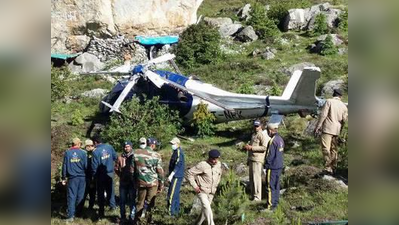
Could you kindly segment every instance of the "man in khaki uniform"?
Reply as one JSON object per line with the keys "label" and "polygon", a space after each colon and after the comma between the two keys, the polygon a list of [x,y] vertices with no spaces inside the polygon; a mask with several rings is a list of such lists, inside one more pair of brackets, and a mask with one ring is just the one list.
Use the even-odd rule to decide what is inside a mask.
{"label": "man in khaki uniform", "polygon": [[262,131],[261,122],[258,120],[254,121],[254,126],[255,132],[252,136],[250,145],[243,146],[248,152],[249,175],[252,200],[257,201],[261,201],[262,189],[262,181],[261,177],[262,173],[262,169],[269,139],[268,136],[264,135]]}
{"label": "man in khaki uniform", "polygon": [[348,117],[348,110],[345,104],[341,100],[342,93],[341,90],[335,89],[333,92],[333,99],[328,99],[323,107],[317,124],[315,130],[315,134],[318,135],[321,133],[321,139],[322,151],[324,156],[325,164],[325,171],[329,173],[333,173],[333,170],[336,168],[338,156],[337,147],[338,137]]}
{"label": "man in khaki uniform", "polygon": [[209,156],[207,161],[203,161],[198,164],[187,171],[187,179],[197,193],[202,205],[202,211],[200,216],[195,224],[197,225],[201,225],[206,218],[206,220],[208,225],[215,225],[213,219],[213,215],[211,207],[211,204],[218,185],[221,179],[222,170],[221,167],[221,163],[218,161],[220,156],[220,152],[214,149],[209,151],[208,156]]}

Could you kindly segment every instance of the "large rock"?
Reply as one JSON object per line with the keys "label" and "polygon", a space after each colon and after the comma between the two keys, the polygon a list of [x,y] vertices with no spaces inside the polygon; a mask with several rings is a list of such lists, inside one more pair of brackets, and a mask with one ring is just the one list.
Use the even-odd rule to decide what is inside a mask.
{"label": "large rock", "polygon": [[217,28],[223,26],[233,24],[233,22],[231,18],[225,17],[216,17],[218,18],[205,17],[204,20],[207,24]]}
{"label": "large rock", "polygon": [[235,24],[230,24],[222,25],[218,30],[222,38],[223,37],[227,37],[235,35],[243,26],[239,23],[233,23]]}
{"label": "large rock", "polygon": [[88,91],[82,93],[81,96],[89,98],[93,98],[100,99],[104,97],[108,92],[108,90],[99,88],[95,89]]}
{"label": "large rock", "polygon": [[326,34],[318,37],[314,44],[311,45],[307,48],[309,49],[311,53],[321,53],[322,48],[323,50],[324,45],[323,41],[326,39],[327,35],[331,35],[334,46],[338,46],[344,43],[344,41],[336,34]]}
{"label": "large rock", "polygon": [[250,18],[251,6],[250,4],[246,4],[245,6],[238,10],[237,15],[240,19],[244,20],[248,20]]}
{"label": "large rock", "polygon": [[323,88],[322,91],[322,95],[326,97],[327,96],[332,96],[334,88],[335,89],[342,89],[344,87],[345,83],[343,80],[339,79],[340,80],[332,80],[326,83]]}
{"label": "large rock", "polygon": [[77,53],[78,52],[83,52],[86,48],[88,45],[90,41],[90,37],[89,37],[85,35],[72,35],[74,36],[69,36],[66,41],[65,44],[66,47]]}
{"label": "large rock", "polygon": [[70,53],[75,51],[67,47],[65,43],[70,36],[83,35],[94,36],[104,38],[108,38],[118,34],[123,34],[130,38],[136,35],[159,35],[174,34],[182,32],[187,27],[197,21],[197,10],[203,0],[177,0],[173,1],[155,0],[138,0],[134,1],[128,0],[55,0],[51,2],[51,53]]}
{"label": "large rock", "polygon": [[258,39],[258,37],[255,32],[252,26],[247,26],[239,32],[238,33],[236,36],[236,39],[242,42],[250,42],[254,41]]}
{"label": "large rock", "polygon": [[72,62],[69,64],[69,68],[71,72],[75,74],[89,72],[93,72],[102,70],[105,66],[105,64],[100,61],[96,56],[89,53],[84,53],[79,56]]}
{"label": "large rock", "polygon": [[315,64],[307,62],[305,62],[301,63],[295,64],[291,66],[288,68],[284,68],[283,67],[282,72],[288,75],[289,76],[290,76],[297,70],[302,70],[306,67],[315,67]]}
{"label": "large rock", "polygon": [[301,9],[289,9],[288,13],[283,22],[283,31],[294,30],[313,30],[315,26],[315,19],[318,14],[324,14],[326,17],[326,21],[329,27],[332,28],[337,26],[337,20],[342,12],[342,10],[337,9],[333,9],[329,3],[325,3],[321,4],[317,4],[309,8]]}

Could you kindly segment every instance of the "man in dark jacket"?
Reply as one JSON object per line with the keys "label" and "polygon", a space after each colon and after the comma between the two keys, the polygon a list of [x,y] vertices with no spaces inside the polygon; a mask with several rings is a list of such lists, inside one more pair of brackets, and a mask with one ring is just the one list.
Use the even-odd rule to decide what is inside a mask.
{"label": "man in dark jacket", "polygon": [[277,207],[279,200],[280,184],[279,180],[283,167],[283,159],[284,141],[278,133],[278,124],[269,123],[267,126],[268,133],[271,138],[269,142],[266,157],[265,163],[266,177],[266,189],[267,209],[273,210]]}
{"label": "man in dark jacket", "polygon": [[127,203],[130,210],[128,218],[130,220],[134,220],[135,216],[135,210],[136,188],[134,182],[133,170],[132,165],[133,167],[132,161],[133,157],[132,142],[126,141],[124,144],[124,151],[118,158],[115,170],[116,174],[120,177],[120,184],[119,188],[120,198],[120,206],[121,222],[126,221],[126,211],[125,207]]}
{"label": "man in dark jacket", "polygon": [[64,156],[62,170],[62,184],[64,185],[68,184],[67,187],[67,197],[68,211],[67,222],[73,222],[75,215],[75,208],[80,204],[83,199],[85,191],[86,180],[85,180],[87,164],[87,156],[84,150],[81,149],[81,142],[79,138],[74,138],[72,141],[72,147],[66,151]]}
{"label": "man in dark jacket", "polygon": [[178,215],[179,211],[180,201],[180,190],[184,175],[185,165],[185,160],[184,153],[180,145],[180,141],[176,136],[170,142],[173,152],[170,160],[169,167],[169,175],[168,180],[170,184],[168,191],[167,200],[168,210],[170,215],[174,216]]}
{"label": "man in dark jacket", "polygon": [[92,162],[92,176],[96,179],[97,185],[97,195],[99,207],[99,216],[100,218],[104,217],[104,211],[105,199],[104,192],[106,193],[111,209],[116,209],[115,195],[113,183],[114,171],[114,163],[117,159],[117,155],[114,149],[111,145],[107,144],[103,144],[100,137],[96,137],[93,139],[95,146],[96,144],[96,149],[93,153]]}

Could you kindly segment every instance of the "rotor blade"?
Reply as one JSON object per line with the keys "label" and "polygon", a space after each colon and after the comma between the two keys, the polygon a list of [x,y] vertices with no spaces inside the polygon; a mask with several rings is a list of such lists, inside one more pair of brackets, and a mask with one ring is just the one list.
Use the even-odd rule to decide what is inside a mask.
{"label": "rotor blade", "polygon": [[[138,76],[133,76],[132,80],[130,80],[121,93],[117,99],[112,106],[110,112],[115,111],[120,113],[119,108],[123,101],[126,97],[130,91],[136,83],[137,81],[140,77]],[[102,103],[104,104],[108,107],[109,107],[109,104],[105,104],[103,101]]]}
{"label": "rotor blade", "polygon": [[155,75],[165,83],[171,86],[181,90],[189,92],[189,93],[198,97],[209,102],[226,110],[233,112],[235,111],[234,109],[229,107],[224,104],[213,99],[206,95],[201,93],[194,90],[189,89],[183,86],[158,75],[154,73]]}
{"label": "rotor blade", "polygon": [[79,73],[79,75],[92,75],[107,74],[120,76],[125,75],[130,75],[130,72],[119,72],[103,71],[99,71],[97,72],[93,72]]}
{"label": "rotor blade", "polygon": [[157,74],[149,70],[148,69],[145,73],[145,76],[151,80],[151,82],[159,88],[163,87],[162,86],[165,82],[160,75]]}
{"label": "rotor blade", "polygon": [[146,64],[150,65],[151,64],[155,64],[171,60],[176,57],[174,56],[176,55],[172,54],[168,53],[168,54],[163,55],[159,57],[153,59],[147,62]]}

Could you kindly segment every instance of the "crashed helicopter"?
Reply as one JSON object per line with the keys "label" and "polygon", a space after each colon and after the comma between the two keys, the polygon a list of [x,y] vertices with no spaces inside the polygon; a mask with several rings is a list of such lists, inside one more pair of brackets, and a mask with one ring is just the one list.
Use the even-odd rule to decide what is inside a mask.
{"label": "crashed helicopter", "polygon": [[[171,109],[179,110],[180,116],[189,122],[193,117],[193,113],[201,102],[208,104],[208,110],[215,115],[216,123],[238,120],[259,118],[266,116],[270,116],[269,121],[280,123],[284,115],[297,113],[302,117],[309,115],[316,115],[318,108],[322,106],[323,100],[315,96],[316,86],[316,82],[320,75],[320,69],[317,67],[307,67],[302,70],[298,70],[293,73],[282,95],[280,96],[262,96],[246,94],[238,94],[226,91],[204,82],[193,76],[189,77],[183,76],[173,60],[176,55],[170,54],[165,54],[146,63],[132,67],[126,66],[122,66],[112,71],[93,72],[84,74],[102,74],[125,75],[103,99],[100,105],[100,111],[103,113],[120,112],[120,107],[123,101],[136,97],[143,99],[144,95],[150,98],[158,95],[160,103],[168,104]],[[154,70],[150,68],[156,63],[169,62],[175,69],[176,73],[160,70]]]}

